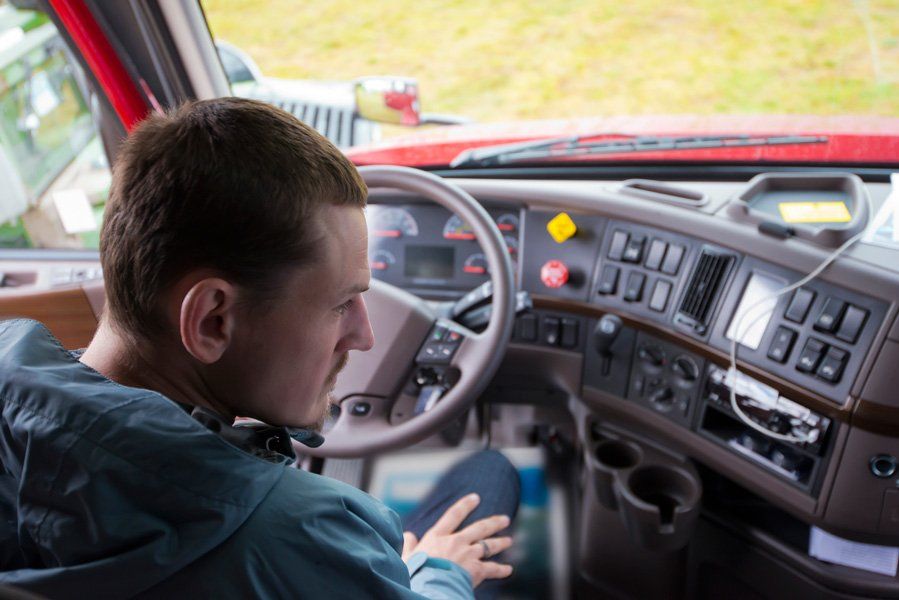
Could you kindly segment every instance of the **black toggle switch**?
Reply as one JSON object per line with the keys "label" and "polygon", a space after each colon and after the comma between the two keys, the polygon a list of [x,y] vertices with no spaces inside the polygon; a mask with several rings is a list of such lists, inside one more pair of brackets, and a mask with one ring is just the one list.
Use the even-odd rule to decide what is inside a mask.
{"label": "black toggle switch", "polygon": [[819,331],[828,332],[833,332],[838,327],[846,306],[845,302],[828,296],[821,312],[815,321],[814,328]]}
{"label": "black toggle switch", "polygon": [[800,288],[795,291],[788,307],[785,312],[784,318],[788,320],[801,324],[805,319],[809,309],[816,295],[814,291],[803,288]]}
{"label": "black toggle switch", "polygon": [[801,352],[796,365],[796,369],[802,372],[809,373],[814,372],[819,363],[826,346],[823,342],[814,338],[809,338]]}
{"label": "black toggle switch", "polygon": [[543,340],[546,344],[555,346],[559,344],[560,330],[560,322],[558,318],[552,317],[545,317],[543,320]]}
{"label": "black toggle switch", "polygon": [[623,299],[628,302],[639,302],[642,297],[643,289],[645,284],[646,276],[642,273],[634,271],[629,274],[623,296]]}
{"label": "black toggle switch", "polygon": [[612,295],[616,293],[620,271],[619,267],[612,265],[605,265],[602,271],[597,289],[597,293],[601,295]]}

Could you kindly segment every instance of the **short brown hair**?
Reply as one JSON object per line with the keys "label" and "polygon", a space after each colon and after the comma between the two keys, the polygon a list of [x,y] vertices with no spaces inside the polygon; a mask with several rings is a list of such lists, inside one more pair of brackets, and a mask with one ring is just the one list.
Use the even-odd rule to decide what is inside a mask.
{"label": "short brown hair", "polygon": [[109,312],[114,325],[137,340],[150,340],[165,332],[167,326],[157,303],[162,291],[192,269],[212,267],[253,295],[271,297],[286,267],[302,266],[315,259],[319,233],[315,222],[319,207],[328,204],[365,206],[367,188],[352,163],[324,137],[288,113],[263,102],[236,98],[222,98],[187,103],[162,115],[151,115],[125,141],[114,165],[112,185],[101,234],[100,249]]}

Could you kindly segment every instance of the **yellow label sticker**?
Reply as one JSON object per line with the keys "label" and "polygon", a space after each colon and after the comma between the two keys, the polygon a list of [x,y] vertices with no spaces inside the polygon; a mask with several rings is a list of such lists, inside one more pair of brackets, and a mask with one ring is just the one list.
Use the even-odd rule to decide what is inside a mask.
{"label": "yellow label sticker", "polygon": [[788,223],[843,223],[851,221],[851,215],[845,203],[841,201],[828,201],[824,202],[780,202],[778,206],[782,219]]}
{"label": "yellow label sticker", "polygon": [[569,239],[577,233],[577,226],[567,213],[561,212],[548,222],[546,228],[548,232],[555,241],[560,244]]}

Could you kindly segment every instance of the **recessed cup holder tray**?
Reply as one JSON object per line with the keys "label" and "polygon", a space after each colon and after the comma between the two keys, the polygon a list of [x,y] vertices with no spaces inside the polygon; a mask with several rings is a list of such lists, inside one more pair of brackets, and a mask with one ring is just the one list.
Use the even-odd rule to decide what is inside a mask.
{"label": "recessed cup holder tray", "polygon": [[635,543],[644,549],[659,551],[674,551],[686,545],[692,533],[701,508],[702,484],[695,468],[689,461],[666,453],[616,433],[603,431],[597,440],[587,448],[587,470],[600,504],[609,509],[617,511]]}

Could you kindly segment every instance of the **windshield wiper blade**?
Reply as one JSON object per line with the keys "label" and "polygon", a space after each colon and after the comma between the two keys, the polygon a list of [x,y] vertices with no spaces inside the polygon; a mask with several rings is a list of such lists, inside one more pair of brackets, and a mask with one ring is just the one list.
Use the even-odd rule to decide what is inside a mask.
{"label": "windshield wiper blade", "polygon": [[476,166],[482,167],[499,165],[545,158],[565,157],[585,155],[618,154],[642,152],[761,146],[828,143],[828,138],[824,136],[804,136],[794,135],[772,136],[730,135],[704,136],[640,136],[612,133],[614,134],[600,134],[604,137],[614,136],[620,138],[624,135],[625,139],[608,140],[586,143],[581,140],[600,137],[600,135],[570,136],[491,146],[463,151],[449,164],[452,168]]}

